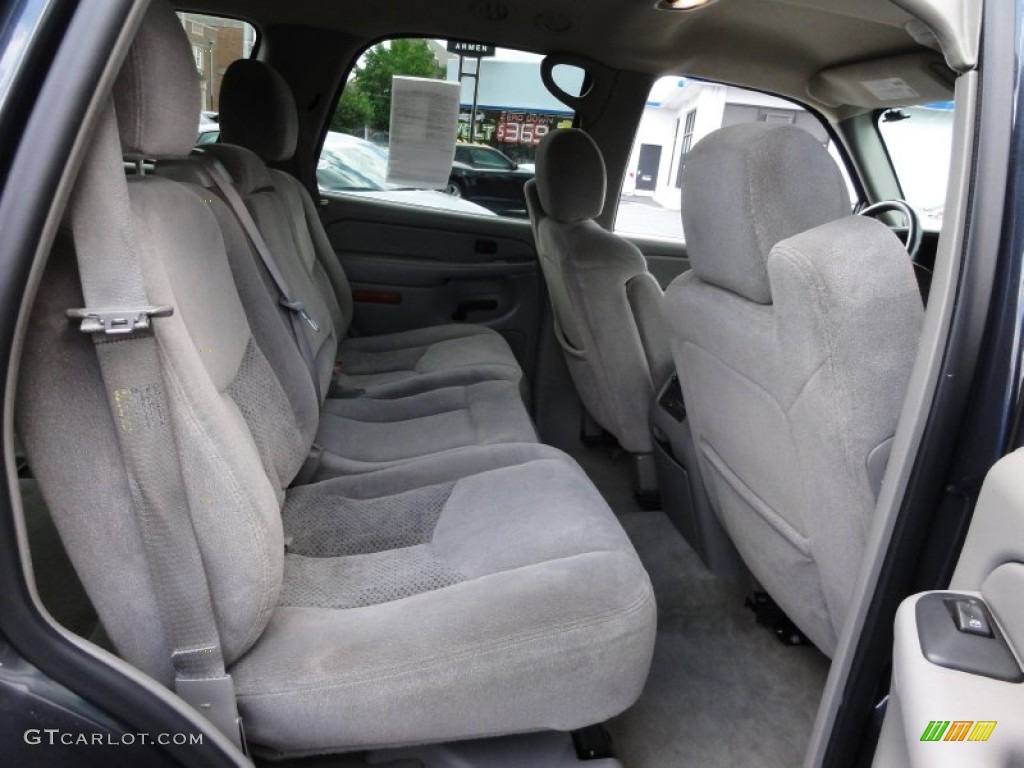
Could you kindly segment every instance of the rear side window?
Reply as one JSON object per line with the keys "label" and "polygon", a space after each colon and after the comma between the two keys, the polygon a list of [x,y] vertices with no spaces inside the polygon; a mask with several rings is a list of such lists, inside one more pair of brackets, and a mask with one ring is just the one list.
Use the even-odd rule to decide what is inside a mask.
{"label": "rear side window", "polygon": [[[385,201],[488,216],[527,217],[523,187],[532,178],[537,145],[551,129],[572,126],[573,112],[549,93],[540,76],[541,56],[516,50],[443,39],[397,38],[374,45],[363,53],[350,73],[339,98],[318,163],[317,176],[320,189],[327,194],[357,195]],[[389,153],[392,77],[409,76],[460,83],[459,110],[455,155],[447,182],[436,189],[411,189],[389,184],[386,179]],[[583,71],[565,73],[564,87],[571,93],[583,87]]]}
{"label": "rear side window", "polygon": [[929,105],[886,110],[879,115],[878,127],[889,154],[905,199],[919,214],[923,228],[933,231],[941,230],[945,196],[948,183],[953,132],[953,102],[941,102]]}
{"label": "rear side window", "polygon": [[652,87],[639,124],[623,184],[614,230],[623,234],[677,240],[685,240],[681,218],[682,176],[688,154],[702,138],[718,128],[745,122],[763,122],[793,124],[806,130],[831,151],[846,179],[852,199],[856,199],[854,188],[826,129],[816,117],[795,103],[765,94],[731,86],[679,77],[662,77]]}
{"label": "rear side window", "polygon": [[241,20],[200,14],[179,12],[178,16],[190,42],[197,71],[200,79],[201,101],[197,122],[197,145],[213,144],[219,139],[219,100],[222,81],[227,68],[236,60],[250,57],[257,41],[257,33],[252,25]]}

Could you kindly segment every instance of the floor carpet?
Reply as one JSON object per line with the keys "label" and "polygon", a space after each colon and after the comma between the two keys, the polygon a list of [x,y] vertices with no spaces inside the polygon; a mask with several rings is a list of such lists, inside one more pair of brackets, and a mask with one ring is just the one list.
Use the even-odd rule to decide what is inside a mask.
{"label": "floor carpet", "polygon": [[600,451],[580,451],[575,455],[615,511],[651,577],[658,606],[658,631],[652,668],[643,694],[633,707],[609,723],[618,756],[627,768],[665,768],[671,766],[760,766],[766,768],[800,766],[828,671],[828,660],[812,646],[784,647],[767,629],[756,624],[738,588],[722,582],[709,572],[662,511],[642,511],[633,499],[628,460]]}

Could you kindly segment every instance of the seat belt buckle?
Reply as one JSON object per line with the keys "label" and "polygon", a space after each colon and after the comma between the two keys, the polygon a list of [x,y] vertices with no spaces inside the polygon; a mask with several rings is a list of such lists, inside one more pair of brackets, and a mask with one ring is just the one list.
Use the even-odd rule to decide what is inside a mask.
{"label": "seat belt buckle", "polygon": [[291,311],[296,313],[307,323],[314,332],[320,332],[320,325],[309,315],[302,302],[297,300],[290,300],[283,297],[279,300],[281,305]]}
{"label": "seat belt buckle", "polygon": [[151,326],[151,318],[172,316],[174,309],[169,305],[132,308],[93,310],[88,308],[66,309],[66,316],[71,319],[81,320],[80,330],[85,333],[102,333],[106,335],[128,335],[136,332],[149,330]]}

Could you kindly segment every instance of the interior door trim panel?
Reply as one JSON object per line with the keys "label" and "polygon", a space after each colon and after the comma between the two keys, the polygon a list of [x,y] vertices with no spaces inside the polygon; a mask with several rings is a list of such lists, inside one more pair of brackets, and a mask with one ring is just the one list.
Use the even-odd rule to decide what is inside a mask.
{"label": "interior door trim panel", "polygon": [[[1024,687],[1021,662],[1024,645],[1024,448],[1003,457],[987,474],[949,591],[916,594],[903,601],[896,615],[891,693],[873,765],[879,768],[903,765],[941,768],[957,766],[1024,766]],[[956,637],[955,618],[943,603],[964,596],[985,610],[979,617],[990,622],[993,637]],[[927,659],[932,621],[955,642],[944,645],[944,667]],[[1006,680],[987,675],[985,669],[971,669],[978,664],[978,651],[991,657],[979,663],[986,668],[1002,653]]]}
{"label": "interior door trim panel", "polygon": [[545,298],[530,223],[491,215],[477,215],[338,194],[321,197],[320,213],[330,242],[346,274],[354,295],[354,324],[360,333],[373,335],[397,332],[429,326],[463,322],[488,326],[503,335],[530,379],[533,374]]}

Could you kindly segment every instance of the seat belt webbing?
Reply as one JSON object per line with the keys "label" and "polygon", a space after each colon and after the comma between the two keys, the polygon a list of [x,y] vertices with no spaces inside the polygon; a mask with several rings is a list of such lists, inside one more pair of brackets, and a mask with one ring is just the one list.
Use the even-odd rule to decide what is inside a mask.
{"label": "seat belt webbing", "polygon": [[287,283],[249,210],[231,181],[230,176],[223,164],[211,155],[201,154],[207,164],[207,170],[213,182],[241,225],[267,271],[277,288],[279,295],[279,303],[288,310],[293,332],[301,355],[309,371],[316,393],[318,404],[322,400],[319,374],[313,350],[302,324],[307,324],[315,333],[321,330],[317,322],[309,315],[302,302],[294,298]]}
{"label": "seat belt webbing", "polygon": [[171,308],[149,306],[139,259],[114,107],[110,102],[102,113],[91,151],[87,155],[71,200],[71,222],[86,309],[68,310],[69,317],[82,319],[82,330],[92,335],[130,487],[134,509],[156,595],[157,608],[171,654],[176,692],[244,750],[232,678],[226,671],[208,583],[192,520],[166,395],[159,346],[150,321],[173,313]]}

